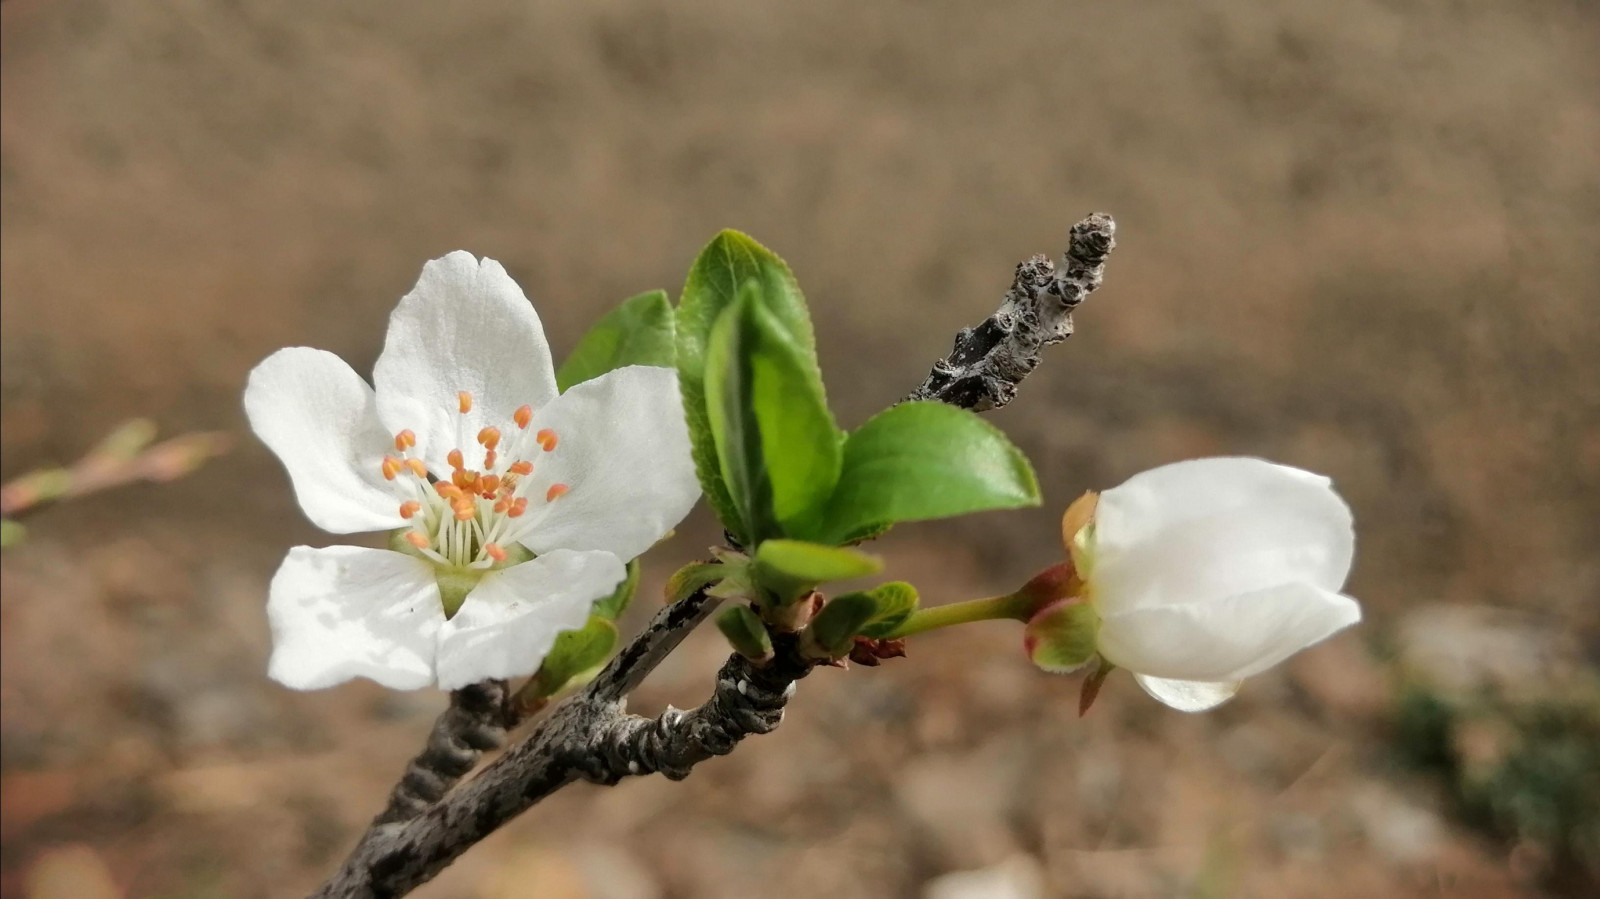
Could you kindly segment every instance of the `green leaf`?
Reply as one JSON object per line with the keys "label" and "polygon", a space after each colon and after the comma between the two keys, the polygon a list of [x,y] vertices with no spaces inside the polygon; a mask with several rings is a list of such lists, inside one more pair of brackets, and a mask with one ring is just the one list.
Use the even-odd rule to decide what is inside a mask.
{"label": "green leaf", "polygon": [[665,590],[665,601],[669,604],[679,602],[705,587],[728,576],[732,570],[730,566],[717,562],[709,563],[693,563],[685,566],[669,577]]}
{"label": "green leaf", "polygon": [[820,374],[816,372],[814,338],[804,300],[793,274],[781,259],[744,234],[731,230],[721,232],[704,248],[692,266],[681,295],[676,319],[677,363],[695,464],[707,501],[730,532],[745,545],[754,545],[749,534],[742,531],[743,524],[724,480],[710,424],[705,385],[706,360],[712,328],[726,308],[733,304],[746,283],[753,279],[759,284],[767,306],[782,330],[810,363],[818,396],[822,395]]}
{"label": "green leaf", "polygon": [[980,511],[1037,505],[1040,501],[1037,482],[1027,459],[999,430],[968,411],[937,402],[909,402],[890,408],[872,418],[846,440],[841,476],[824,515],[820,539],[835,543],[885,522],[913,521],[949,517]]}
{"label": "green leaf", "polygon": [[843,656],[850,651],[855,637],[872,617],[877,607],[876,601],[867,593],[850,593],[838,597],[827,603],[809,625],[809,633],[814,643],[829,655],[835,657]]}
{"label": "green leaf", "polygon": [[883,638],[892,633],[906,621],[917,609],[919,602],[918,592],[911,584],[904,582],[887,582],[865,593],[875,602],[875,612],[860,631],[861,635],[874,638]]}
{"label": "green leaf", "polygon": [[582,629],[560,633],[535,678],[535,696],[546,697],[555,694],[573,677],[603,662],[617,642],[618,634],[616,627],[611,621],[597,615],[592,615]]}
{"label": "green leaf", "polygon": [[747,605],[731,606],[718,616],[716,625],[736,651],[747,658],[762,662],[773,657],[774,652],[770,634],[761,620]]}
{"label": "green leaf", "polygon": [[752,568],[757,583],[776,594],[781,602],[788,603],[811,592],[818,584],[875,574],[883,568],[881,560],[855,550],[785,539],[766,540],[758,547]]}
{"label": "green leaf", "polygon": [[626,564],[626,576],[611,596],[596,603],[593,608],[593,614],[610,621],[616,621],[624,612],[636,594],[640,580],[641,570],[637,559]]}
{"label": "green leaf", "polygon": [[674,316],[666,292],[658,290],[631,297],[599,320],[583,337],[569,354],[556,374],[558,387],[563,392],[573,386],[618,368],[631,365],[673,367],[676,357]]}
{"label": "green leaf", "polygon": [[747,312],[759,287],[751,280],[735,303],[724,309],[712,330],[706,356],[704,384],[708,427],[713,443],[720,481],[733,510],[733,517],[721,519],[726,529],[747,546],[778,530],[762,451],[759,424],[755,417],[751,363],[753,337]]}

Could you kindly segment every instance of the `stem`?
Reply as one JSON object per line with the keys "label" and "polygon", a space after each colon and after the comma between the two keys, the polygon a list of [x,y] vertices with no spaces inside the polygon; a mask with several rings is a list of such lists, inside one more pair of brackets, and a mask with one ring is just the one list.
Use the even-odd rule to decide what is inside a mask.
{"label": "stem", "polygon": [[986,620],[1009,619],[1026,622],[1037,610],[1037,600],[1020,592],[1001,596],[957,602],[918,610],[885,639],[899,638],[956,625]]}

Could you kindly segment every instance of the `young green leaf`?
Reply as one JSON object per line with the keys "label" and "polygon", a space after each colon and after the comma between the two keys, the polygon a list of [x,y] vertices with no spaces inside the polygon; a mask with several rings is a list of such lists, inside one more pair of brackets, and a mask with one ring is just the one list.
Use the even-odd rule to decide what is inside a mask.
{"label": "young green leaf", "polygon": [[630,298],[599,320],[584,336],[569,354],[556,375],[558,388],[563,392],[573,386],[618,368],[631,365],[673,367],[676,356],[674,315],[665,291],[656,290]]}
{"label": "young green leaf", "polygon": [[705,356],[704,386],[708,429],[713,441],[720,480],[732,508],[733,518],[723,517],[724,527],[747,546],[778,531],[755,412],[751,359],[755,349],[748,311],[760,290],[757,281],[748,281],[738,299],[721,312],[711,332]]}
{"label": "young green leaf", "polygon": [[584,627],[577,630],[564,632],[559,635],[534,679],[534,696],[547,697],[556,693],[573,677],[603,662],[617,642],[618,632],[612,621],[592,614]]}
{"label": "young green leaf", "polygon": [[755,555],[753,569],[757,582],[787,600],[808,592],[819,584],[875,574],[882,569],[882,562],[878,558],[850,549],[785,539],[773,539],[762,542]]}
{"label": "young green leaf", "polygon": [[726,577],[734,570],[732,566],[718,562],[694,563],[685,566],[669,577],[665,590],[665,601],[669,604],[679,602],[700,590]]}
{"label": "young green leaf", "polygon": [[818,539],[836,543],[881,523],[934,519],[987,510],[1037,505],[1040,500],[1036,479],[1026,458],[1001,432],[971,412],[937,402],[907,402],[891,408],[872,418],[846,440],[840,479],[826,509]]}
{"label": "young green leaf", "polygon": [[875,602],[875,612],[859,632],[863,636],[874,638],[885,638],[906,621],[917,608],[919,601],[918,591],[910,584],[905,582],[887,582],[865,592]]}
{"label": "young green leaf", "polygon": [[593,608],[593,614],[610,621],[616,621],[626,609],[636,594],[641,574],[640,565],[636,559],[626,564],[626,576],[623,582],[619,584],[611,596],[596,603]]}
{"label": "young green leaf", "polygon": [[719,233],[701,252],[690,271],[680,298],[676,321],[677,362],[696,468],[709,504],[733,535],[750,546],[750,538],[736,523],[739,517],[723,477],[710,427],[705,388],[706,357],[713,325],[750,279],[758,281],[770,312],[810,363],[819,397],[822,391],[814,360],[814,339],[804,300],[793,274],[781,259],[747,236],[732,230]]}
{"label": "young green leaf", "polygon": [[747,658],[757,661],[772,659],[774,652],[770,634],[762,621],[747,605],[730,606],[716,618],[716,625],[728,640],[734,650]]}
{"label": "young green leaf", "polygon": [[827,655],[833,657],[841,657],[849,652],[855,637],[874,614],[878,603],[867,593],[850,593],[838,597],[827,603],[811,623],[808,629],[811,641]]}

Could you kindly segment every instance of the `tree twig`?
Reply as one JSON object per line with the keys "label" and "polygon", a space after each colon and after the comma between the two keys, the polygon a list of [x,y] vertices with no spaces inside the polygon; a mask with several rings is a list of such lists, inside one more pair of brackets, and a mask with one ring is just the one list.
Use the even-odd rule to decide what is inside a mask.
{"label": "tree twig", "polygon": [[[717,605],[703,589],[666,608],[581,691],[556,706],[540,724],[470,781],[450,789],[483,750],[467,738],[493,734],[495,702],[459,690],[431,733],[428,747],[408,768],[407,779],[423,769],[415,784],[397,786],[388,808],[374,822],[336,874],[314,895],[320,899],[390,899],[402,896],[428,880],[495,829],[565,785],[581,780],[610,785],[628,777],[659,773],[674,780],[685,778],[698,763],[729,752],[745,737],[776,729],[796,684],[819,663],[802,655],[795,635],[775,635],[773,660],[757,664],[735,653],[721,667],[710,699],[694,710],[669,709],[653,719],[627,713],[626,698]],[[1037,366],[1043,347],[1063,340],[1072,332],[1071,311],[1100,284],[1104,262],[1115,241],[1111,216],[1096,213],[1074,226],[1061,272],[1043,255],[1021,264],[1001,307],[980,326],[960,332],[954,349],[907,399],[934,399],[980,412],[1007,404],[1015,395],[1018,384]]]}

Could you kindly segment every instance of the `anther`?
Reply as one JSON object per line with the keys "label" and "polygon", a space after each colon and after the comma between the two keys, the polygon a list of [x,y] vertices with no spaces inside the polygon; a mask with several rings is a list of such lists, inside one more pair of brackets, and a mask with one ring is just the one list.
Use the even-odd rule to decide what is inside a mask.
{"label": "anther", "polygon": [[529,461],[525,460],[521,460],[510,465],[508,471],[512,474],[521,476],[525,476],[531,473],[533,469],[533,464]]}
{"label": "anther", "polygon": [[434,483],[434,488],[439,495],[444,498],[453,500],[465,496],[461,488],[452,483],[444,481],[439,481]]}
{"label": "anther", "polygon": [[557,483],[550,486],[546,494],[546,498],[547,502],[552,502],[556,499],[566,494],[570,489],[567,484]]}
{"label": "anther", "polygon": [[549,452],[554,450],[557,444],[558,440],[557,434],[551,429],[543,429],[536,433],[536,440],[545,452]]}
{"label": "anther", "polygon": [[501,434],[497,428],[491,426],[481,429],[477,436],[478,442],[492,452],[500,442]]}
{"label": "anther", "polygon": [[504,513],[511,507],[512,501],[508,498],[503,497],[495,502],[492,508],[493,512],[498,513]]}
{"label": "anther", "polygon": [[381,470],[383,475],[386,480],[394,480],[398,475],[402,469],[402,464],[400,460],[393,457],[385,457],[381,466]]}
{"label": "anther", "polygon": [[476,515],[476,509],[475,505],[470,499],[461,499],[452,501],[452,506],[455,520],[460,521],[465,521],[470,520]]}
{"label": "anther", "polygon": [[404,464],[416,477],[426,479],[428,472],[425,464],[421,459],[415,458],[404,459]]}
{"label": "anther", "polygon": [[479,488],[480,492],[484,494],[486,498],[492,498],[500,485],[500,477],[493,475],[486,475],[480,479]]}
{"label": "anther", "polygon": [[413,500],[409,500],[400,504],[399,513],[403,519],[410,519],[420,511],[421,507],[420,502]]}
{"label": "anther", "polygon": [[465,490],[473,490],[477,480],[477,472],[470,470],[457,468],[453,473],[451,480],[454,485]]}
{"label": "anther", "polygon": [[487,555],[496,562],[504,562],[507,557],[506,551],[499,544],[491,542],[484,545],[484,550]]}
{"label": "anther", "polygon": [[512,503],[506,514],[510,517],[514,518],[519,517],[525,513],[528,501],[526,498],[516,498]]}
{"label": "anther", "polygon": [[473,399],[470,393],[465,391],[458,392],[459,411],[463,414],[470,412],[473,406]]}
{"label": "anther", "polygon": [[531,422],[532,414],[531,406],[527,405],[522,405],[514,412],[513,419],[517,426],[521,429],[526,429]]}
{"label": "anther", "polygon": [[493,469],[497,461],[497,453],[493,450],[488,450],[485,454],[485,460],[484,465],[485,469]]}
{"label": "anther", "polygon": [[408,428],[397,433],[395,437],[394,442],[397,451],[403,451],[416,445],[416,437],[414,432]]}
{"label": "anther", "polygon": [[426,549],[430,542],[427,536],[417,531],[410,531],[405,534],[405,539],[414,546],[419,549]]}
{"label": "anther", "polygon": [[451,449],[447,455],[447,462],[453,468],[459,470],[464,468],[464,457],[461,449]]}

